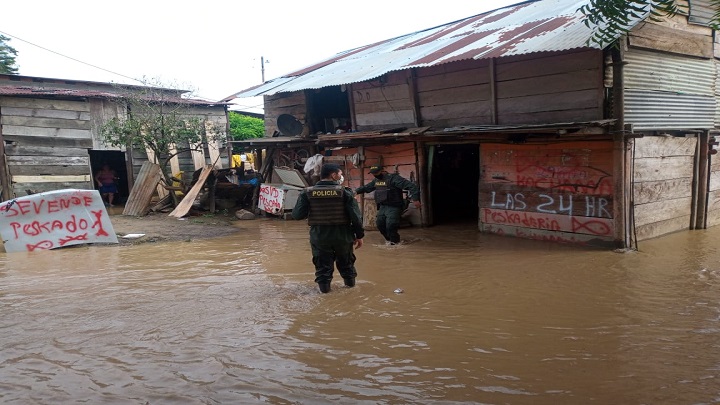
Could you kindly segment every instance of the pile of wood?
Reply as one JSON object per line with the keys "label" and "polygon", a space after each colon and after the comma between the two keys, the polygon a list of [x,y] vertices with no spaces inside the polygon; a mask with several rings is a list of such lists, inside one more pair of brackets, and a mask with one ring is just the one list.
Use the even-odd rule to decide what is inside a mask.
{"label": "pile of wood", "polygon": [[[145,216],[150,210],[159,211],[172,205],[173,200],[172,197],[174,190],[169,193],[161,183],[163,176],[160,166],[150,162],[146,162],[142,166],[137,179],[131,191],[122,214],[130,216]],[[212,165],[207,165],[199,170],[199,174],[197,179],[193,185],[180,202],[169,215],[175,217],[180,218],[186,215],[189,211],[198,195],[205,185],[208,178],[215,169]],[[151,207],[152,201],[156,196],[159,197],[159,201]]]}

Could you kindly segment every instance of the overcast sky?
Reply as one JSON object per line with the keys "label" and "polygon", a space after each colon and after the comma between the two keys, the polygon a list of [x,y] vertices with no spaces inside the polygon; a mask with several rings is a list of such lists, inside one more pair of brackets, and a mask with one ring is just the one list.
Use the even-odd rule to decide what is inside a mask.
{"label": "overcast sky", "polygon": [[[136,84],[132,79],[146,77],[160,80],[162,84],[194,90],[196,96],[215,101],[262,82],[261,57],[265,59],[265,80],[271,79],[301,68],[345,50],[447,23],[515,3],[521,0],[443,0],[435,2],[396,0],[367,0],[343,2],[324,0],[288,1],[232,1],[208,0],[195,2],[156,0],[110,2],[99,0],[15,0],[3,2],[0,17],[0,34],[11,37],[9,44],[18,51],[17,63],[21,75],[68,79]],[[263,99],[237,99],[234,109],[257,110]]]}

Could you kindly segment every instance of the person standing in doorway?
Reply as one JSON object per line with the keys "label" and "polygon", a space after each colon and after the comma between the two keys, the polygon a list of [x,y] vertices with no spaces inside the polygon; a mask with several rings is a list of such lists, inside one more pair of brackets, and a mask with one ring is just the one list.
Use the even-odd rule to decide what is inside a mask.
{"label": "person standing in doorway", "polygon": [[420,208],[421,204],[419,200],[419,189],[416,184],[404,178],[397,174],[391,174],[384,170],[382,166],[378,165],[370,166],[369,174],[373,175],[374,179],[369,183],[356,189],[356,194],[362,194],[375,191],[374,195],[377,208],[376,226],[386,240],[386,244],[393,245],[400,243],[400,236],[398,231],[401,217],[404,207],[403,190],[408,190],[410,198],[416,208]]}
{"label": "person standing in doorway", "polygon": [[118,190],[115,182],[116,178],[116,174],[114,170],[112,170],[108,164],[103,164],[101,169],[95,176],[95,180],[99,188],[99,191],[106,204],[113,208],[114,197]]}
{"label": "person standing in doorway", "polygon": [[359,207],[351,190],[342,186],[343,174],[339,165],[330,163],[322,166],[320,173],[320,181],[300,194],[292,213],[293,218],[298,220],[307,218],[310,226],[310,242],[312,253],[312,260],[315,267],[315,281],[323,294],[331,291],[331,282],[335,265],[344,281],[345,286],[354,287],[357,274],[355,266],[356,257],[353,250],[363,246],[364,231]]}

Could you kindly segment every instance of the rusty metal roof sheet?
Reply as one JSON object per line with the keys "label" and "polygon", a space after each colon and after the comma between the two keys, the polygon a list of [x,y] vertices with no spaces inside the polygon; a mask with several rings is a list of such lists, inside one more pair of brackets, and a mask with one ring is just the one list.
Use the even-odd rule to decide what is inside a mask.
{"label": "rusty metal roof sheet", "polygon": [[[481,14],[451,23],[401,36],[340,53],[323,61],[252,88],[244,90],[223,100],[305,90],[372,80],[388,72],[438,65],[462,60],[496,58],[540,52],[562,51],[579,48],[603,48],[609,44],[588,43],[593,31],[582,22],[583,15],[577,10],[591,0],[540,0],[521,3]],[[631,21],[630,28],[646,17],[642,16]]]}

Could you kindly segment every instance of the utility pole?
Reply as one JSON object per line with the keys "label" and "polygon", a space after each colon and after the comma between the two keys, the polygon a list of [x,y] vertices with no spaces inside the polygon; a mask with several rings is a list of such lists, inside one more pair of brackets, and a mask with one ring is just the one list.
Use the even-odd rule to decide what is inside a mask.
{"label": "utility pole", "polygon": [[[264,57],[261,56],[261,69],[262,83],[266,82],[264,76],[265,78],[264,71],[265,71],[264,64],[265,64]],[[269,61],[268,62],[269,64]]]}

